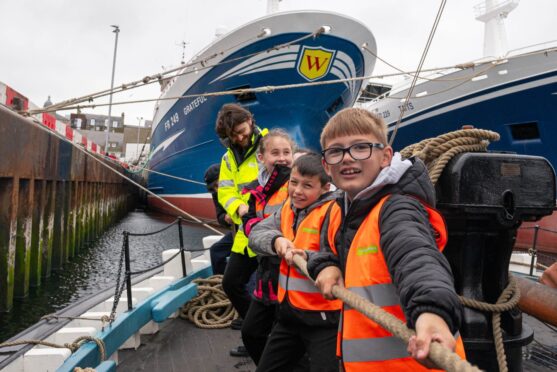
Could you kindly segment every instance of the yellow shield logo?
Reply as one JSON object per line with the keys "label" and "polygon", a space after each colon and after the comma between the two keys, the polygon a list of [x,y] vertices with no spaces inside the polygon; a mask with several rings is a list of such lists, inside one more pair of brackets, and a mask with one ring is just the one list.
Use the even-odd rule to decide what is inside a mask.
{"label": "yellow shield logo", "polygon": [[332,66],[336,51],[327,49],[320,47],[311,47],[303,46],[298,57],[297,68],[298,73],[308,81],[313,81],[326,76]]}

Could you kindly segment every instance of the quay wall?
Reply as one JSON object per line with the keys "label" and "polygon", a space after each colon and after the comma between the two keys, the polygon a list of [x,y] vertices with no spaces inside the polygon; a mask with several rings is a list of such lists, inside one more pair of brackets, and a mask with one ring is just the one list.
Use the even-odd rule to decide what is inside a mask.
{"label": "quay wall", "polygon": [[[41,129],[40,125],[0,105],[0,312],[11,310],[14,298],[26,297],[31,286],[40,286],[42,281],[49,277],[53,270],[61,269],[66,262],[79,253],[86,243],[94,239],[108,227],[126,214],[134,204],[133,190],[125,180],[95,160],[52,132]],[[120,166],[110,164],[114,169]]]}

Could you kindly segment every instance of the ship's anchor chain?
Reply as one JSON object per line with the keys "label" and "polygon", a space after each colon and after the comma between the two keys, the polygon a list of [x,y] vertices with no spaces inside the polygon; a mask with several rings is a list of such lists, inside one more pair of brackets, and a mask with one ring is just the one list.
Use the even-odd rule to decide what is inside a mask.
{"label": "ship's anchor chain", "polygon": [[198,284],[198,295],[184,305],[180,311],[180,317],[188,320],[195,324],[198,328],[213,329],[226,328],[230,326],[231,322],[238,317],[238,315],[222,288],[222,275],[215,275],[205,279],[195,279],[193,282]]}
{"label": "ship's anchor chain", "polygon": [[[124,240],[121,251],[119,262],[118,271],[116,279],[116,283],[115,290],[113,305],[110,314],[108,318],[109,323],[111,324],[115,321],[117,307],[121,296],[124,290],[126,283],[125,278],[122,278],[122,269],[124,264],[125,254],[125,245],[126,243],[124,238]],[[125,275],[130,275],[130,273],[126,272]]]}
{"label": "ship's anchor chain", "polygon": [[[410,329],[399,319],[357,294],[335,284],[332,288],[332,294],[339,299],[378,324],[395,336],[401,339],[407,344],[410,338],[416,333]],[[433,341],[430,346],[429,359],[442,369],[452,372],[477,372],[482,371],[477,367],[472,365],[467,361],[462,359],[455,353]],[[294,255],[293,260],[299,270],[305,274],[307,278],[314,283],[307,270],[307,262],[300,256]]]}

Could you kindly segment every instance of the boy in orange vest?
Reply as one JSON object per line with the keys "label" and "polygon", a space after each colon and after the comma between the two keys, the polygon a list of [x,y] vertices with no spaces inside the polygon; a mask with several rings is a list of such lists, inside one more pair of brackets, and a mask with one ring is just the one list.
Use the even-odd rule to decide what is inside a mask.
{"label": "boy in orange vest", "polygon": [[[280,267],[278,291],[279,307],[277,321],[271,332],[256,371],[292,371],[307,352],[311,371],[338,371],[338,363],[335,356],[336,338],[341,303],[337,300],[333,301],[326,300],[312,282],[282,259]],[[296,247],[315,252],[319,251],[321,225],[336,195],[329,192],[329,179],[321,164],[321,157],[317,154],[311,153],[302,156],[295,161],[290,176],[288,191],[289,196],[282,208],[254,227],[249,237],[249,245],[259,255],[283,257],[290,250]]]}
{"label": "boy in orange vest", "polygon": [[321,134],[323,165],[337,187],[344,192],[329,213],[323,225],[321,252],[308,255],[296,249],[288,254],[300,254],[308,259],[308,270],[325,297],[333,300],[331,290],[334,285],[341,285],[361,295],[404,321],[418,333],[407,346],[377,324],[344,304],[337,351],[345,371],[424,370],[431,341],[436,341],[464,356],[461,339],[455,337],[461,322],[462,308],[455,291],[450,266],[441,252],[446,242],[446,231],[442,216],[432,208],[435,201],[434,190],[423,162],[418,159],[402,159],[387,143],[387,129],[383,120],[366,110],[352,108],[341,111],[330,119]]}

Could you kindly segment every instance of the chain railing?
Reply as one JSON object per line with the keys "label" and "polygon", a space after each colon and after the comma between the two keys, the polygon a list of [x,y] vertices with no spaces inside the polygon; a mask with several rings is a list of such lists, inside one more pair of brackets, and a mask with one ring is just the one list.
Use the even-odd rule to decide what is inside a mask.
{"label": "chain railing", "polygon": [[[184,221],[182,217],[178,217],[175,221],[160,229],[155,231],[144,233],[134,233],[127,231],[123,231],[123,243],[119,262],[113,306],[109,317],[111,323],[114,321],[119,300],[126,286],[127,303],[128,311],[133,310],[132,289],[131,279],[133,275],[143,274],[161,267],[175,258],[180,255],[183,277],[187,277],[186,259],[182,225]],[[156,265],[142,270],[135,271],[131,271],[130,244],[129,239],[131,236],[136,237],[142,237],[156,235],[168,230],[177,224],[179,243],[179,251],[167,259]],[[122,268],[124,268],[124,277],[122,281]],[[190,250],[193,251],[204,251],[205,249]]]}
{"label": "chain railing", "polygon": [[[545,254],[538,251],[538,240],[540,231],[549,233],[553,234],[557,234],[557,231],[542,227],[537,224],[533,226],[522,227],[518,230],[534,230],[533,234],[533,238],[531,247],[526,251],[531,257],[530,265],[529,270],[529,275],[533,277],[536,266],[541,265],[535,261],[537,258],[543,256],[554,260],[555,261],[557,257],[550,255]],[[557,236],[556,239],[557,242]]]}

